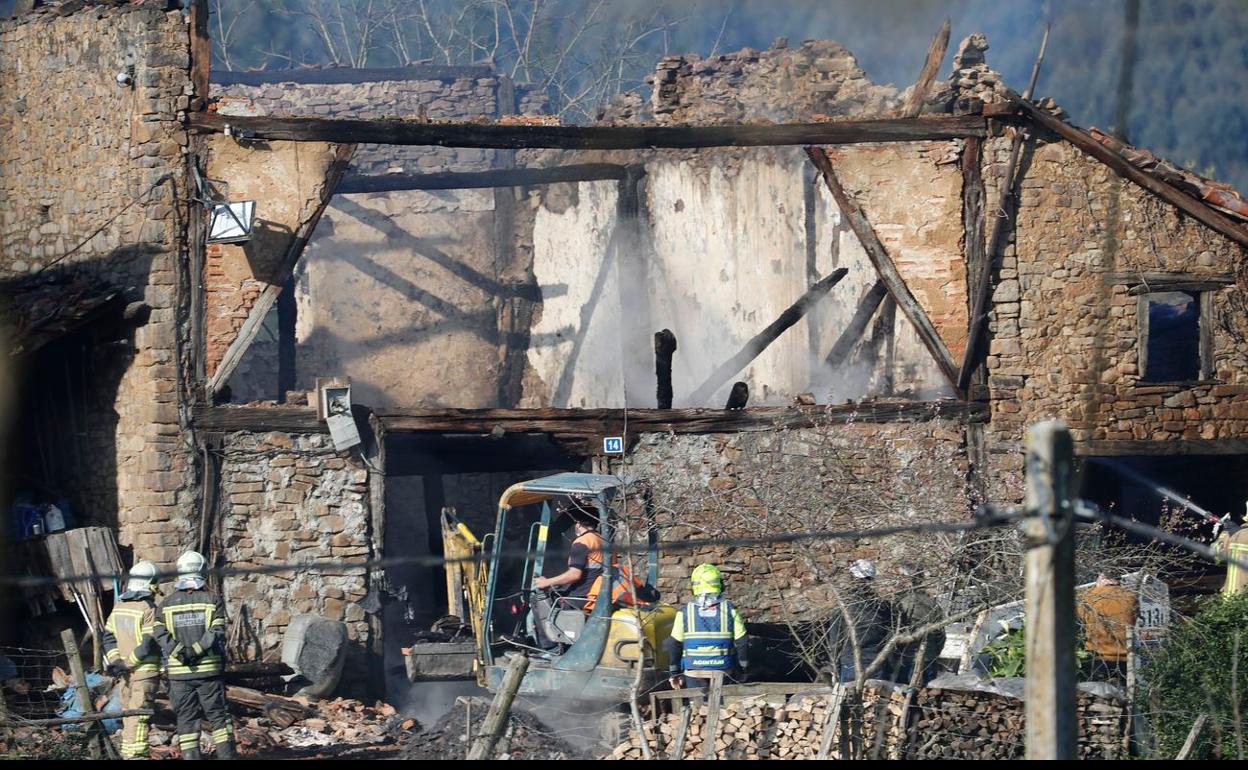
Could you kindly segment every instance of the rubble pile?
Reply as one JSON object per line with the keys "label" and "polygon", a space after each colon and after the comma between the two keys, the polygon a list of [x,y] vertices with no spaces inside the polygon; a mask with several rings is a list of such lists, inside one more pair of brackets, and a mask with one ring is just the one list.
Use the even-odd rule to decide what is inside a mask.
{"label": "rubble pile", "polygon": [[[269,696],[267,702],[260,707],[261,715],[236,718],[236,733],[239,746],[245,753],[265,755],[279,754],[284,750],[324,750],[337,756],[354,749],[375,749],[391,746],[397,749],[398,738],[419,727],[415,720],[402,718],[392,706],[379,702],[371,706],[356,700],[337,698],[331,701],[313,701],[300,696],[287,699],[275,699]],[[307,716],[291,720],[300,705]],[[238,711],[240,703],[231,697],[231,705]],[[248,704],[240,710],[255,711],[255,707]]]}
{"label": "rubble pile", "polygon": [[951,95],[963,99],[977,99],[985,103],[1005,101],[1008,89],[999,73],[991,69],[986,62],[985,53],[990,46],[984,34],[975,33],[961,41],[954,58],[954,68],[948,82]]}
{"label": "rubble pile", "polygon": [[[548,760],[584,759],[589,757],[569,744],[532,714],[513,708],[509,716],[509,724],[495,747],[495,757],[503,759]],[[401,749],[401,758],[420,760],[465,759],[470,745],[465,708],[457,706],[430,729],[407,740]],[[475,737],[481,731],[487,707],[473,707],[471,736]]]}
{"label": "rubble pile", "polygon": [[599,116],[603,122],[622,124],[651,121],[661,124],[715,124],[763,121],[782,122],[846,116],[887,114],[901,103],[895,87],[872,83],[849,50],[834,41],[806,41],[792,49],[783,38],[764,51],[750,48],[716,56],[680,55],[662,57],[647,82],[653,87],[648,105],[633,93],[620,96]]}

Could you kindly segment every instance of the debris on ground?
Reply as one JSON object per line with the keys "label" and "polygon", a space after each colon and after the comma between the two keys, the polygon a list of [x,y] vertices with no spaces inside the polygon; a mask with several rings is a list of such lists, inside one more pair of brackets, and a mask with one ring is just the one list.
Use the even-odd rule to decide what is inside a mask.
{"label": "debris on ground", "polygon": [[[513,708],[509,716],[508,726],[495,747],[495,759],[547,760],[588,759],[590,755],[575,748],[558,736],[554,730],[546,726],[533,714]],[[458,705],[431,728],[408,739],[400,749],[400,758],[407,760],[465,759],[471,742],[466,726],[466,709]],[[477,736],[482,728],[487,709],[473,707],[471,737]]]}
{"label": "debris on ground", "polygon": [[[415,720],[402,717],[393,706],[382,702],[369,706],[358,700],[339,698],[329,701],[315,701],[302,696],[287,698],[266,695],[267,700],[257,706],[254,701],[244,706],[232,697],[230,702],[239,710],[252,713],[236,720],[236,737],[241,751],[254,757],[275,758],[282,756],[328,756],[342,757],[360,751],[397,751],[400,743],[408,734],[420,728]],[[288,717],[299,708],[303,710],[295,720],[287,722]]]}

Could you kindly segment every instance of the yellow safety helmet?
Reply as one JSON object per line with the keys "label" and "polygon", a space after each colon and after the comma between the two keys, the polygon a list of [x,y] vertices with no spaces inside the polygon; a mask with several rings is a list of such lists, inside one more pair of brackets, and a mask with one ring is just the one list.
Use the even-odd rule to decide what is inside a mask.
{"label": "yellow safety helmet", "polygon": [[696,596],[723,592],[723,578],[719,569],[711,564],[705,563],[696,567],[691,574],[692,594]]}

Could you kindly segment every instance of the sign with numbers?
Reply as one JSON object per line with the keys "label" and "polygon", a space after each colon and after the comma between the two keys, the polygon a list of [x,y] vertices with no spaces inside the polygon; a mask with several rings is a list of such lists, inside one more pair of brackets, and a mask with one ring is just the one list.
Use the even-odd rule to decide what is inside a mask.
{"label": "sign with numbers", "polygon": [[603,450],[605,454],[621,454],[624,452],[623,437],[605,437],[603,441]]}

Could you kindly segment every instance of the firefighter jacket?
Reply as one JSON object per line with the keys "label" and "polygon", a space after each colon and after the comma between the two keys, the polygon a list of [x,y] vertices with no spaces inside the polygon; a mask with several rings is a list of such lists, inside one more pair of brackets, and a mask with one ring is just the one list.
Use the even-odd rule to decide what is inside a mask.
{"label": "firefighter jacket", "polygon": [[[1224,531],[1215,542],[1214,549],[1218,556],[1223,560],[1230,558],[1240,562],[1248,562],[1248,526],[1241,526],[1232,531]],[[1232,595],[1248,586],[1248,570],[1241,569],[1236,563],[1228,562],[1226,579],[1221,590],[1224,595]]]}
{"label": "firefighter jacket", "polygon": [[223,602],[215,593],[202,589],[184,589],[175,591],[162,602],[156,614],[156,637],[165,656],[166,673],[170,679],[197,679],[222,675],[224,665],[224,645],[227,622]]}
{"label": "firefighter jacket", "polygon": [[121,661],[126,665],[133,680],[153,679],[159,675],[160,661],[160,649],[155,638],[156,615],[154,597],[148,592],[125,592],[118,598],[106,622],[101,640],[104,648],[104,658],[107,663]]}
{"label": "firefighter jacket", "polygon": [[740,662],[742,667],[748,664],[742,660],[747,629],[741,615],[729,601],[722,599],[715,603],[701,607],[697,601],[687,603],[675,620],[670,638],[681,645],[681,669],[686,670],[716,670],[729,671]]}

